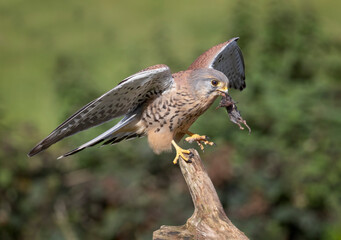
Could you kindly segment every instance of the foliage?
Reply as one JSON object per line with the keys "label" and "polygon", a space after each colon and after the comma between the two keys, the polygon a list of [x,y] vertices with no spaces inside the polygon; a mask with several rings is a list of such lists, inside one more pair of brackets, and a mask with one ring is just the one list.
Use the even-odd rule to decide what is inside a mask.
{"label": "foliage", "polygon": [[134,140],[111,147],[92,148],[67,159],[56,161],[56,157],[108,128],[111,122],[87,132],[82,133],[60,143],[31,159],[25,157],[29,149],[75,110],[114,86],[125,77],[153,64],[167,63],[175,72],[184,68],[208,47],[236,36],[241,36],[239,43],[243,51],[246,64],[247,86],[244,92],[230,91],[244,117],[252,128],[251,136],[229,122],[225,111],[212,108],[192,126],[193,131],[209,135],[218,145],[206,150],[202,157],[228,215],[234,223],[252,239],[318,239],[335,240],[341,238],[341,200],[340,179],[341,174],[340,147],[341,114],[339,110],[341,99],[340,79],[341,49],[340,38],[326,25],[324,8],[319,5],[295,1],[280,2],[265,0],[258,3],[245,0],[234,2],[214,0],[214,4],[203,1],[181,3],[148,0],[134,4],[119,1],[83,2],[44,2],[4,1],[0,3],[0,25],[4,33],[0,38],[0,80],[0,115],[0,239],[151,239],[151,233],[162,225],[182,225],[193,211],[191,199],[178,167],[171,164],[173,153],[154,155],[144,139]]}

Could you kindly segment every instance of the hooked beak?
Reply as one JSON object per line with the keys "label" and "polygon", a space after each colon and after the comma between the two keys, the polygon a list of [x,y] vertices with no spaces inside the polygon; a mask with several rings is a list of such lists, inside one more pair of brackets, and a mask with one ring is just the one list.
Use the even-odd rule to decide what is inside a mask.
{"label": "hooked beak", "polygon": [[216,90],[221,94],[228,94],[228,87],[226,86],[223,87]]}

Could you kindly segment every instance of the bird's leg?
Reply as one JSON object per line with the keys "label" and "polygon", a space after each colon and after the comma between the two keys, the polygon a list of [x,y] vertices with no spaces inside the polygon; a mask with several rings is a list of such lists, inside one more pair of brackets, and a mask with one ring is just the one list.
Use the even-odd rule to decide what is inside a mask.
{"label": "bird's leg", "polygon": [[[187,162],[191,162],[190,159],[193,155],[189,150],[185,150],[178,146],[174,140],[172,140],[172,144],[176,150],[176,156],[174,160],[173,161],[174,164],[178,164],[177,163],[180,157],[186,161]],[[186,154],[190,156],[186,157],[183,155]]]}
{"label": "bird's leg", "polygon": [[214,145],[214,142],[212,142],[208,141],[208,137],[204,135],[203,136],[196,134],[193,133],[189,131],[186,131],[186,132],[190,137],[185,138],[185,142],[186,141],[190,143],[193,143],[191,142],[196,141],[199,146],[203,152],[204,148],[204,147],[202,143],[204,143],[206,145],[210,145],[210,146]]}

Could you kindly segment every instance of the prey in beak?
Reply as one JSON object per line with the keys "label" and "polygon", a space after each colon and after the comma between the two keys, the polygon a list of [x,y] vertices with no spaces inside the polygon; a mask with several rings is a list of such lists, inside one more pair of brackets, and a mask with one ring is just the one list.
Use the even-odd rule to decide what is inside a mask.
{"label": "prey in beak", "polygon": [[245,129],[244,128],[241,124],[243,124],[248,128],[249,132],[249,134],[251,133],[251,129],[247,124],[246,122],[242,117],[240,113],[237,108],[236,104],[230,96],[226,93],[227,91],[227,87],[225,92],[221,92],[220,90],[222,98],[220,103],[218,107],[216,108],[225,107],[229,116],[231,122],[232,122],[238,125],[241,130]]}

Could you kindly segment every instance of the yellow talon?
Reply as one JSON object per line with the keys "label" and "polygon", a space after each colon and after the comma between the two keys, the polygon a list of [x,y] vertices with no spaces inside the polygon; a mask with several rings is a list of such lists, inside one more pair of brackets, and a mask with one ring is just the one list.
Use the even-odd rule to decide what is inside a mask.
{"label": "yellow talon", "polygon": [[[176,150],[176,156],[173,161],[174,164],[177,164],[180,157],[186,161],[186,162],[190,161],[191,153],[189,150],[185,150],[180,147],[176,144],[174,140],[172,140],[172,144]],[[190,155],[188,156],[190,157],[185,157],[184,154]]]}
{"label": "yellow talon", "polygon": [[186,132],[190,137],[185,138],[185,142],[186,141],[190,143],[193,143],[191,142],[196,141],[199,146],[202,149],[200,150],[204,150],[204,147],[202,143],[204,143],[206,145],[210,145],[210,146],[214,145],[214,142],[209,141],[207,140],[207,136],[202,136],[188,131]]}

